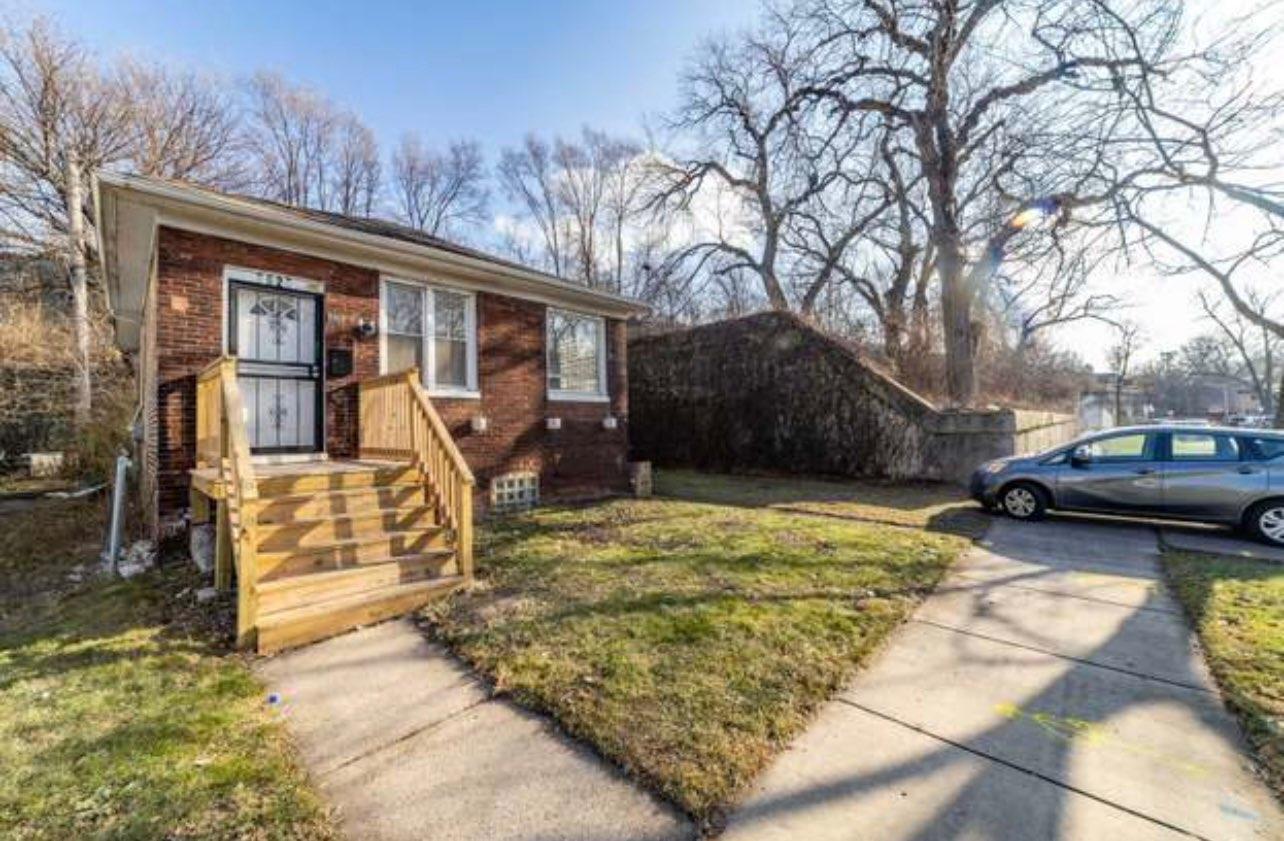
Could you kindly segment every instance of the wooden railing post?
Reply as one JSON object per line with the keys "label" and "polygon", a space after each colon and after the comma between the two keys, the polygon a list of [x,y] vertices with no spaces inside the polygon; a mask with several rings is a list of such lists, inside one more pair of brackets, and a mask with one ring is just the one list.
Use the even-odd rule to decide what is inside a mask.
{"label": "wooden railing post", "polygon": [[257,618],[257,489],[244,420],[244,410],[237,379],[236,358],[223,357],[200,373],[197,379],[197,436],[198,466],[216,468],[222,499],[218,501],[214,584],[220,589],[229,588],[235,569],[237,586],[237,645],[247,647],[254,643]]}
{"label": "wooden railing post", "polygon": [[472,586],[474,575],[473,550],[473,489],[474,483],[471,477],[458,476],[457,481],[457,500],[458,512],[457,535],[457,558],[460,573],[464,580],[466,586]]}

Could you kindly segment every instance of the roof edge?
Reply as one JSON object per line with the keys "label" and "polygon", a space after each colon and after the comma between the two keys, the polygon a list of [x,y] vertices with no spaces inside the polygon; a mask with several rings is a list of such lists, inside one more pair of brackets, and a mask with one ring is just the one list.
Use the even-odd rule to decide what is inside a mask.
{"label": "roof edge", "polygon": [[[587,287],[532,269],[480,254],[474,255],[428,244],[411,242],[301,216],[289,211],[214,191],[136,175],[103,172],[95,173],[94,193],[97,210],[102,212],[110,196],[112,205],[126,195],[134,195],[160,212],[157,223],[184,228],[184,209],[244,222],[259,222],[266,226],[260,233],[270,247],[273,235],[288,232],[347,246],[358,252],[382,253],[393,260],[424,260],[469,273],[481,273],[505,280],[510,286],[496,285],[495,294],[549,299],[567,306],[591,309],[596,314],[622,318],[645,315],[651,308],[636,299]],[[112,232],[98,229],[100,255],[105,256],[113,251],[107,244]],[[278,246],[300,251],[300,243]],[[359,255],[348,261],[360,263]],[[238,233],[230,231],[227,236],[234,238]]]}

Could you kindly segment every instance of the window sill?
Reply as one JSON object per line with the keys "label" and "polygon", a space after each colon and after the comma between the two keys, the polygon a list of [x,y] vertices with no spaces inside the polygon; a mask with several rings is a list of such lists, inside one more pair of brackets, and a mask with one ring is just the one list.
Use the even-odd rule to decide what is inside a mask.
{"label": "window sill", "polygon": [[607,404],[611,401],[608,395],[590,394],[582,393],[549,391],[547,397],[550,402],[566,402]]}
{"label": "window sill", "polygon": [[451,390],[431,389],[426,391],[430,398],[443,399],[480,400],[482,396],[479,390],[470,391],[458,390]]}

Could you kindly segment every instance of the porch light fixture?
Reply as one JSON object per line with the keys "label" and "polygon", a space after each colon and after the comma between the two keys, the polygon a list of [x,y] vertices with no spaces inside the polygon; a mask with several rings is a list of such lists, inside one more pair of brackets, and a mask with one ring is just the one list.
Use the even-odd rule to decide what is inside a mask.
{"label": "porch light fixture", "polygon": [[360,318],[354,330],[357,337],[363,339],[373,339],[378,333],[378,327],[376,322],[366,318]]}
{"label": "porch light fixture", "polygon": [[562,419],[559,417],[548,417],[546,420],[546,428],[550,431],[557,431],[561,429],[562,425]]}
{"label": "porch light fixture", "polygon": [[488,430],[489,422],[488,418],[483,415],[480,414],[472,416],[470,420],[470,427],[472,432],[476,434],[484,433]]}
{"label": "porch light fixture", "polygon": [[618,419],[612,415],[606,415],[602,421],[602,427],[606,430],[615,430],[618,426]]}

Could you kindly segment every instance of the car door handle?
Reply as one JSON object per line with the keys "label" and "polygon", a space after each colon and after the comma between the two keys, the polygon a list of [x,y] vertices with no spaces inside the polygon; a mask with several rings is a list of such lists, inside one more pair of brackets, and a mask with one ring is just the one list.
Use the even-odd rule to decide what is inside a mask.
{"label": "car door handle", "polygon": [[1252,467],[1246,466],[1242,466],[1238,468],[1238,473],[1245,475],[1255,474],[1255,473],[1259,472],[1258,469]]}
{"label": "car door handle", "polygon": [[1138,475],[1150,475],[1156,472],[1153,468],[1136,468],[1133,472]]}

